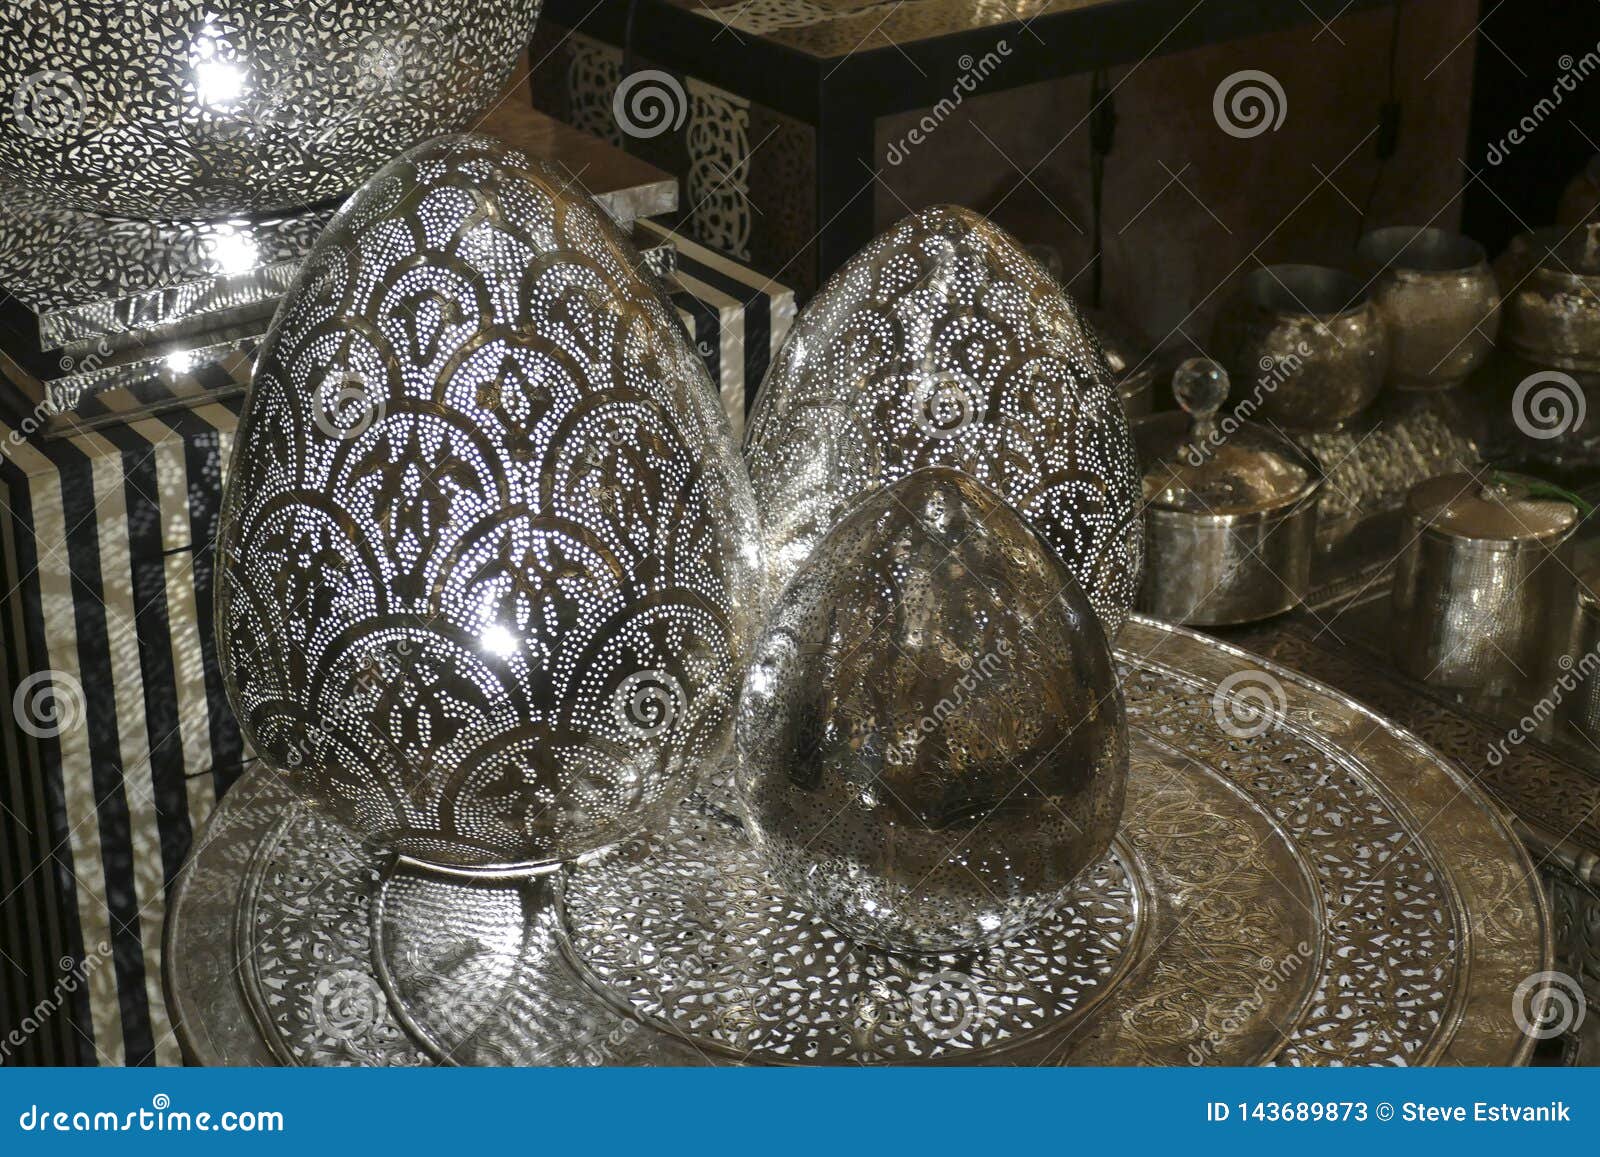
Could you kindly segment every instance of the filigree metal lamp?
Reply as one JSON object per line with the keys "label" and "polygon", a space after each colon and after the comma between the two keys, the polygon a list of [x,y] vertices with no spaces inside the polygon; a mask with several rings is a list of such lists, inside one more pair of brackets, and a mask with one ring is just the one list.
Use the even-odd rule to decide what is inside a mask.
{"label": "filigree metal lamp", "polygon": [[[1240,671],[1240,651],[1145,619],[1123,624],[1120,686],[1107,643],[1138,573],[1137,479],[1121,470],[1127,432],[1107,381],[1058,376],[1099,356],[1063,297],[1026,275],[989,277],[982,223],[964,213],[866,253],[888,295],[847,325],[824,308],[799,335],[751,445],[785,557],[765,570],[752,503],[710,382],[630,251],[601,216],[512,151],[464,136],[418,148],[376,177],[334,221],[273,328],[240,434],[225,502],[219,577],[220,660],[243,727],[264,761],[224,798],[173,896],[165,960],[179,1029],[196,1058],[237,1064],[1178,1063],[1516,1062],[1528,1056],[1505,993],[1547,959],[1544,916],[1531,866],[1497,811],[1413,737],[1282,668]],[[932,366],[991,384],[977,420],[943,441],[955,462],[903,436]],[[917,357],[917,387],[843,373],[876,349]],[[921,276],[961,307],[945,325],[915,300]],[[792,576],[757,649],[751,642],[772,574]],[[740,678],[739,762],[719,762]],[[276,766],[343,823],[294,805]],[[1395,863],[1392,888],[1361,888],[1376,857]],[[1282,700],[1262,713],[1256,676]],[[804,481],[829,485],[809,506]]]}
{"label": "filigree metal lamp", "polygon": [[842,267],[800,314],[759,393],[746,436],[746,453],[763,528],[767,565],[775,590],[795,572],[835,522],[870,492],[923,466],[953,466],[986,483],[1017,509],[1073,573],[1112,638],[1132,605],[1141,569],[1140,485],[1135,453],[1113,375],[1089,326],[1060,288],[1005,232],[965,208],[935,207],[916,213],[886,231]]}
{"label": "filigree metal lamp", "polygon": [[630,246],[596,207],[552,170],[489,138],[459,135],[428,142],[384,168],[340,211],[314,249],[266,339],[234,449],[222,516],[217,614],[221,670],[244,733],[267,764],[289,772],[303,793],[379,846],[431,865],[468,870],[547,868],[634,835],[691,792],[699,767],[727,747],[742,656],[760,616],[758,554],[749,487],[708,374]]}
{"label": "filigree metal lamp", "polygon": [[1101,626],[1073,578],[1013,510],[983,484],[952,468],[924,468],[877,492],[831,531],[782,593],[755,652],[740,705],[736,782],[756,845],[774,879],[841,933],[893,950],[926,953],[958,951],[1010,939],[1055,909],[1078,873],[1107,852],[1121,816],[1129,745],[1116,672]]}
{"label": "filigree metal lamp", "polygon": [[0,117],[0,178],[31,184],[63,204],[95,212],[142,218],[205,217],[304,207],[345,193],[391,157],[429,137],[462,128],[500,93],[534,26],[541,0],[302,0],[294,5],[251,0],[154,0],[115,6],[96,0],[9,1],[0,5],[7,49],[0,63],[0,87],[10,115]]}

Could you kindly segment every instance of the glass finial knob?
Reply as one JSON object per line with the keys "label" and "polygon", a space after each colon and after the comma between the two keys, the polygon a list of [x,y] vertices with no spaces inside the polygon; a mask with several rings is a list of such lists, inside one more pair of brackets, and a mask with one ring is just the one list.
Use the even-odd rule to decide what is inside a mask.
{"label": "glass finial knob", "polygon": [[1172,385],[1174,397],[1183,409],[1195,418],[1205,418],[1215,413],[1227,399],[1230,388],[1229,376],[1222,366],[1211,359],[1197,357],[1186,360],[1175,371]]}

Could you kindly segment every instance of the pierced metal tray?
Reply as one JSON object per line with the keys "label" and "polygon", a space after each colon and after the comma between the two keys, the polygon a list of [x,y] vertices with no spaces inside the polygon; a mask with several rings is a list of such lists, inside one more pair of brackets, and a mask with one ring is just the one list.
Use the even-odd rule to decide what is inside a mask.
{"label": "pierced metal tray", "polygon": [[270,772],[253,772],[224,799],[180,879],[170,911],[165,959],[169,1000],[189,1056],[206,1064],[585,1064],[824,1063],[1305,1064],[1524,1063],[1535,1040],[1518,1029],[1517,984],[1549,966],[1548,922],[1533,866],[1494,806],[1420,741],[1327,688],[1206,636],[1135,618],[1118,639],[1134,752],[1124,830],[1109,855],[1080,879],[1074,902],[1023,938],[982,952],[933,958],[894,956],[850,944],[776,892],[752,858],[718,776],[663,832],[551,877],[466,881],[392,865],[295,800]]}

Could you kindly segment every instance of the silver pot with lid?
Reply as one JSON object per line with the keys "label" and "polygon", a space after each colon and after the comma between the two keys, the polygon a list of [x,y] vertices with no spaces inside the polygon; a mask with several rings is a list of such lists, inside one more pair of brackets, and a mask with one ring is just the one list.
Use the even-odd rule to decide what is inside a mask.
{"label": "silver pot with lid", "polygon": [[1262,425],[1217,412],[1229,394],[1229,377],[1218,363],[1197,357],[1182,364],[1173,377],[1173,393],[1185,412],[1153,414],[1135,423],[1134,430],[1143,478],[1146,549],[1145,575],[1139,598],[1140,610],[1169,621],[1199,625],[1250,623],[1294,608],[1309,591],[1318,504],[1325,477],[1314,458],[1290,440]]}
{"label": "silver pot with lid", "polygon": [[1397,666],[1410,676],[1433,686],[1490,696],[1536,695],[1547,678],[1549,662],[1571,625],[1571,536],[1580,519],[1573,499],[1537,480],[1504,472],[1485,470],[1442,475],[1416,484],[1406,497],[1400,554],[1391,594],[1393,654]]}

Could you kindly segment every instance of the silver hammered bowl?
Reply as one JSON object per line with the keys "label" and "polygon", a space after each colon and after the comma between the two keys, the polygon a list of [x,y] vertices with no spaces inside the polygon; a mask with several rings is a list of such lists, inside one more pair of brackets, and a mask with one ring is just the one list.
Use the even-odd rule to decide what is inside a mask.
{"label": "silver hammered bowl", "polygon": [[246,0],[149,0],[137,5],[78,0],[32,3],[2,0],[5,47],[0,63],[0,180],[27,184],[74,208],[136,218],[209,217],[302,207],[343,195],[392,157],[429,137],[463,127],[497,97],[531,34],[541,0]]}
{"label": "silver hammered bowl", "polygon": [[1389,382],[1399,389],[1434,389],[1455,387],[1485,363],[1494,347],[1501,321],[1501,293],[1482,246],[1463,235],[1428,227],[1396,226],[1369,231],[1358,243],[1355,259],[1363,277],[1367,280],[1390,333]]}
{"label": "silver hammered bowl", "polygon": [[1249,407],[1248,412],[1284,428],[1303,431],[1339,429],[1362,412],[1378,396],[1389,361],[1388,333],[1378,307],[1360,280],[1342,270],[1316,265],[1288,264],[1263,267],[1246,276],[1220,312],[1212,335],[1216,353],[1234,379],[1237,401]]}
{"label": "silver hammered bowl", "polygon": [[1574,226],[1541,228],[1516,236],[1494,266],[1505,294],[1505,344],[1516,354],[1535,365],[1585,373],[1600,372],[1600,222]]}

